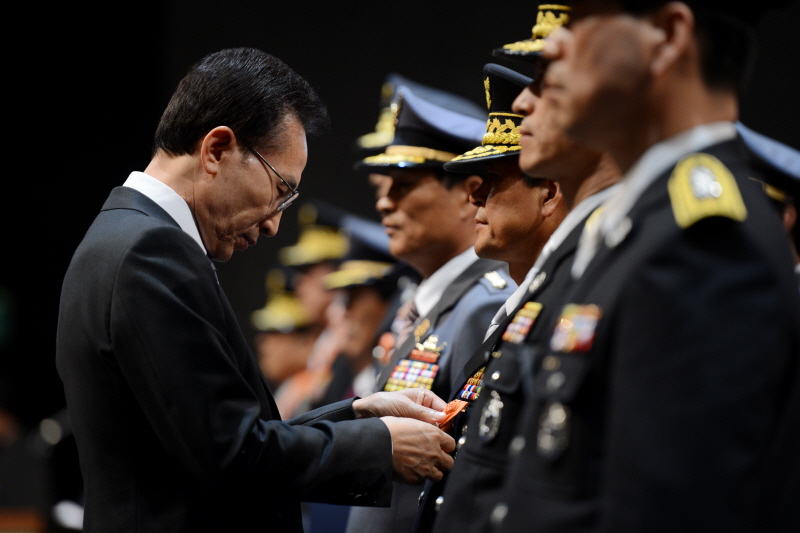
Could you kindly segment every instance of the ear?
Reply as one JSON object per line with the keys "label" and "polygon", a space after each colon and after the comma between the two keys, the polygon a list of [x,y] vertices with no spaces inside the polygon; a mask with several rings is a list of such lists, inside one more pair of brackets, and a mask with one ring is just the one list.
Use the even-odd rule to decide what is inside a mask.
{"label": "ear", "polygon": [[463,187],[466,194],[466,201],[469,205],[470,201],[469,196],[480,187],[483,182],[483,180],[480,176],[476,175],[471,175],[463,181]]}
{"label": "ear", "polygon": [[558,182],[549,179],[544,182],[543,187],[546,191],[546,194],[543,194],[542,199],[543,201],[541,211],[542,216],[547,217],[552,216],[556,211],[563,201],[563,196]]}
{"label": "ear", "polygon": [[223,158],[229,156],[234,152],[238,152],[238,147],[234,132],[228,126],[218,126],[208,132],[202,140],[199,149],[200,162],[207,174],[216,175],[219,171]]}
{"label": "ear", "polygon": [[656,42],[653,58],[651,64],[651,74],[655,77],[660,77],[677,63],[679,59],[685,56],[693,48],[695,32],[695,19],[694,14],[690,8],[682,2],[669,2],[657,11],[651,18],[654,31],[651,36]]}
{"label": "ear", "polygon": [[471,175],[458,185],[459,189],[459,193],[463,193],[463,198],[459,197],[459,201],[463,201],[461,210],[462,214],[462,220],[470,220],[474,218],[477,208],[470,200],[470,196],[474,191],[478,189],[483,182],[483,179],[477,175]]}

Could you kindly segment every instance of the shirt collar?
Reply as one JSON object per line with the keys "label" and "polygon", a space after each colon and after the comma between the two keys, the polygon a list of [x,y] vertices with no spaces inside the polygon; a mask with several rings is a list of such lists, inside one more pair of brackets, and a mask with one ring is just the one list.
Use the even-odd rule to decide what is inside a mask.
{"label": "shirt collar", "polygon": [[736,136],[736,128],[733,122],[723,121],[698,126],[651,146],[639,159],[621,180],[621,186],[606,203],[606,208],[601,217],[600,233],[605,236],[612,231],[629,212],[647,188],[663,173],[683,157],[718,143],[732,139]]}
{"label": "shirt collar", "polygon": [[441,298],[449,285],[478,258],[472,246],[460,254],[451,259],[430,276],[420,283],[414,295],[414,301],[420,316],[424,316],[431,311],[436,304]]}
{"label": "shirt collar", "polygon": [[186,201],[169,186],[157,179],[142,172],[134,171],[129,176],[123,185],[136,190],[148,197],[163,209],[178,223],[182,230],[190,236],[201,248],[206,255],[207,251],[202,241],[197,226],[190,208]]}

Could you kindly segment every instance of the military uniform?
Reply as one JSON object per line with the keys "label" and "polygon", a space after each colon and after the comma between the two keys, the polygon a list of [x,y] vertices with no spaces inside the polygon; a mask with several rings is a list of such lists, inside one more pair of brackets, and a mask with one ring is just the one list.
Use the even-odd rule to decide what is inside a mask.
{"label": "military uniform", "polygon": [[[551,239],[559,242],[535,268],[534,276],[527,285],[527,293],[518,306],[494,331],[465,366],[460,381],[462,385],[451,399],[471,399],[471,405],[456,420],[454,431],[458,448],[455,466],[446,476],[446,482],[426,484],[420,503],[417,531],[455,532],[486,531],[491,512],[500,499],[504,479],[507,473],[509,451],[518,430],[517,425],[526,391],[532,388],[531,377],[533,352],[521,342],[546,324],[553,322],[560,311],[560,298],[571,282],[570,268],[585,222],[614,189],[610,188],[584,200],[569,213]],[[470,378],[482,374],[483,378],[472,399]]]}
{"label": "military uniform", "polygon": [[[626,189],[611,200],[597,223],[597,238],[581,243],[572,274],[579,276],[562,299],[561,313],[529,338],[524,347],[533,357],[533,372],[518,435],[514,438],[503,498],[490,515],[496,531],[797,531],[800,524],[796,503],[800,465],[797,449],[800,432],[800,299],[795,288],[786,239],[770,206],[749,176],[751,169],[731,123],[699,127],[647,151],[623,182]],[[683,143],[699,151],[679,154],[675,146]],[[661,171],[667,153],[677,156]],[[702,144],[709,137],[718,140],[705,148]]]}
{"label": "military uniform", "polygon": [[[405,328],[408,333],[399,337],[391,352],[391,356],[376,380],[376,390],[391,391],[417,387],[427,388],[443,398],[448,398],[467,359],[482,343],[484,334],[494,314],[516,288],[505,263],[478,258],[471,247],[449,260],[421,282],[413,298],[418,313]],[[415,83],[395,86],[392,107],[396,115],[393,140],[382,153],[366,157],[356,165],[360,171],[379,174],[388,174],[398,169],[429,169],[439,174],[444,164],[479,143],[483,136],[486,122],[486,112],[475,104],[469,104],[463,98],[431,88],[420,89]],[[390,509],[352,508],[347,531],[355,533],[409,533],[414,524],[420,487],[394,483]]]}

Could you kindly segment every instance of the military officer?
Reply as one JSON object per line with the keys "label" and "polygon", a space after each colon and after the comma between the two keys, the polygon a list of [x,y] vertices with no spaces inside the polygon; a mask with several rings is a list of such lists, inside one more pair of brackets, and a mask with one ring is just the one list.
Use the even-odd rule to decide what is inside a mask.
{"label": "military officer", "polygon": [[[479,144],[485,131],[486,112],[477,105],[468,113],[461,107],[462,99],[454,99],[439,91],[436,102],[408,86],[400,86],[395,93],[396,120],[394,138],[382,153],[364,158],[357,167],[368,174],[376,189],[376,206],[388,235],[391,254],[415,268],[422,278],[407,308],[403,309],[405,324],[390,359],[375,382],[377,390],[398,390],[410,387],[423,387],[438,391],[439,396],[448,398],[466,360],[480,345],[493,315],[517,287],[502,262],[479,258],[474,252],[476,207],[469,201],[469,195],[481,182],[480,176],[447,172],[442,168],[446,162]],[[420,489],[396,484],[390,509],[353,508],[348,526],[350,532],[409,532],[413,528]]]}
{"label": "military officer", "polygon": [[770,3],[749,4],[744,14],[735,3],[689,2],[616,2],[602,1],[574,2],[569,25],[550,35],[542,54],[550,61],[543,85],[543,104],[553,109],[554,122],[586,145],[609,152],[625,174],[595,221],[586,225],[571,271],[573,278],[560,302],[558,316],[528,337],[525,344],[533,367],[500,503],[493,509],[492,522],[496,531],[798,531],[800,518],[794,498],[800,488],[800,459],[796,452],[800,430],[800,306],[787,239],[764,195],[749,177],[753,171],[736,132],[737,86],[746,67],[748,27]]}
{"label": "military officer", "polygon": [[[553,28],[568,21],[568,7],[547,4],[540,6],[531,38],[509,44],[495,51],[499,57],[530,62],[539,67],[538,74],[514,100],[512,112],[521,115],[519,165],[528,176],[542,176],[559,181],[567,215],[549,238],[521,286],[522,292],[506,304],[505,318],[497,317],[499,325],[487,338],[480,350],[474,354],[464,378],[464,390],[459,399],[475,403],[455,422],[459,449],[453,473],[447,477],[443,495],[432,492],[422,497],[427,506],[420,510],[419,531],[427,531],[425,524],[435,520],[434,531],[486,531],[493,508],[499,500],[503,480],[506,475],[509,452],[523,400],[528,368],[532,365],[521,342],[559,309],[555,303],[570,279],[569,269],[585,220],[612,191],[620,175],[608,156],[577,144],[552,126],[549,113],[540,106],[539,86],[545,66],[539,58],[544,38]],[[428,483],[428,487],[436,488],[442,485]]]}

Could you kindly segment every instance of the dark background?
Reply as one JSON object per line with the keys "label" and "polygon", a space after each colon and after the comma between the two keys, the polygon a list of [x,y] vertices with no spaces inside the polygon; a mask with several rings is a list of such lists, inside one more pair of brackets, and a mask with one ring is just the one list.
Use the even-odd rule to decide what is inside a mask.
{"label": "dark background", "polygon": [[[72,253],[113,186],[120,185],[132,170],[143,170],[149,161],[152,134],[174,87],[190,65],[206,54],[227,47],[254,46],[277,55],[310,81],[328,105],[334,127],[330,134],[310,142],[310,156],[301,187],[301,198],[318,198],[375,220],[371,189],[351,169],[356,157],[352,147],[357,136],[372,131],[377,118],[380,86],[388,72],[398,72],[417,81],[456,92],[483,105],[482,68],[494,47],[530,36],[537,4],[533,2],[339,1],[278,2],[254,1],[171,0],[163,2],[141,1],[110,4],[38,3],[18,4],[6,17],[7,33],[4,103],[6,134],[2,217],[3,240],[0,279],[5,305],[0,311],[0,400],[28,426],[63,407],[63,393],[53,363],[60,284]],[[760,47],[753,78],[742,100],[741,121],[757,130],[800,149],[800,109],[797,86],[800,63],[800,3],[795,1],[789,8],[768,15],[759,26]],[[280,234],[219,266],[219,276],[249,339],[253,336],[248,316],[265,302],[264,275],[275,262],[275,251],[297,239],[296,207],[284,216]]]}

